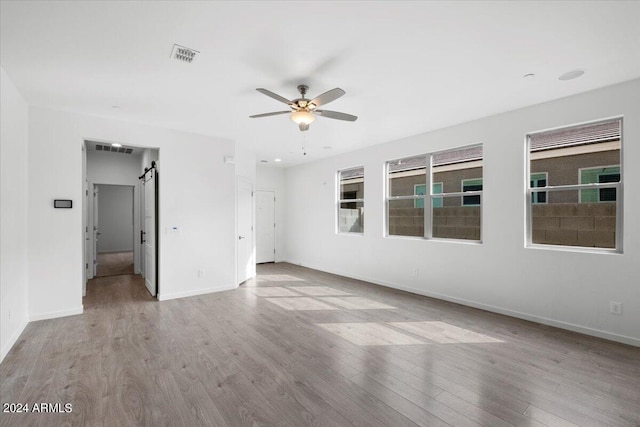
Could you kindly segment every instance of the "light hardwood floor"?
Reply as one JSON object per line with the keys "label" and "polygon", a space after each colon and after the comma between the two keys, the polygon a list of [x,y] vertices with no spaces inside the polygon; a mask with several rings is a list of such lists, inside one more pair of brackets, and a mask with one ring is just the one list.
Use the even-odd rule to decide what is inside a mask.
{"label": "light hardwood floor", "polygon": [[293,426],[412,426],[417,425],[492,426],[640,425],[640,349],[286,264],[259,265],[257,277],[235,290],[159,303],[149,296],[140,277],[131,275],[97,278],[88,285],[84,315],[30,323],[0,367],[2,402],[73,403],[73,412],[66,414],[1,414],[1,426],[136,426],[243,426],[266,425]]}

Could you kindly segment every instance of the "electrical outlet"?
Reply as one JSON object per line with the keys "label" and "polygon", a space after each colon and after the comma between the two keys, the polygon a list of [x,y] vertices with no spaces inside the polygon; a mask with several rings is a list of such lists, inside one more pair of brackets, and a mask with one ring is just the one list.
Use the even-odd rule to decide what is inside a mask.
{"label": "electrical outlet", "polygon": [[412,274],[411,273],[412,277],[418,277],[419,273],[419,270],[417,269],[413,269]]}
{"label": "electrical outlet", "polygon": [[203,269],[199,269],[198,272],[198,278],[203,278],[205,274],[205,270]]}
{"label": "electrical outlet", "polygon": [[622,303],[620,302],[610,301],[610,313],[612,314],[621,315],[622,313]]}

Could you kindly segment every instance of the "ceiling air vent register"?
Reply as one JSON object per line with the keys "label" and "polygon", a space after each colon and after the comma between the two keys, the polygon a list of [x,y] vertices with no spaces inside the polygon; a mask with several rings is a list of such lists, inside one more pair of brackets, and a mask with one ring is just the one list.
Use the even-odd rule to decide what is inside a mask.
{"label": "ceiling air vent register", "polygon": [[114,152],[128,154],[132,154],[133,150],[134,149],[123,147],[116,147],[104,145],[96,144],[96,151]]}
{"label": "ceiling air vent register", "polygon": [[171,54],[171,57],[184,62],[191,63],[199,52],[193,49],[189,48],[176,44],[174,44]]}

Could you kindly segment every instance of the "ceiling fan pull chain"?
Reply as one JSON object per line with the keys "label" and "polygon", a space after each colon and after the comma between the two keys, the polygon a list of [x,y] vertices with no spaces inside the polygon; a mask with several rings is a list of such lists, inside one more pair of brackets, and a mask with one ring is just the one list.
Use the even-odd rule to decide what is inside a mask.
{"label": "ceiling fan pull chain", "polygon": [[306,134],[303,134],[303,141],[302,146],[303,156],[305,156],[307,155],[305,147],[306,145]]}

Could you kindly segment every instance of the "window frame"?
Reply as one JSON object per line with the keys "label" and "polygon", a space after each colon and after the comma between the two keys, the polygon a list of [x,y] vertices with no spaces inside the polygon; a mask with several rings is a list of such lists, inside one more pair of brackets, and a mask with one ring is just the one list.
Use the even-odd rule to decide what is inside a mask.
{"label": "window frame", "polygon": [[[465,195],[461,197],[461,206],[482,206],[481,200],[480,198],[480,203],[478,204],[465,204],[464,199],[466,197],[476,195],[474,194],[466,194],[467,193],[482,192],[482,190],[472,190],[466,191],[464,190],[465,184],[465,182],[478,181],[480,182],[480,185],[483,189],[484,181],[483,183],[483,178],[470,178],[466,179],[462,179],[461,182],[461,192],[465,194]],[[481,194],[480,193],[480,197],[481,199]]]}
{"label": "window frame", "polygon": [[[426,188],[426,184],[414,184],[414,195],[420,195],[415,191],[417,191],[417,187],[421,186],[425,186],[425,192],[424,196],[426,196]],[[440,191],[440,193],[433,193],[435,194],[439,194],[442,192],[443,186],[443,182],[433,182],[432,185],[434,187],[439,185]],[[414,208],[419,208],[421,207],[416,205],[418,205],[418,200],[414,201]]]}
{"label": "window frame", "polygon": [[[561,126],[527,133],[525,137],[525,201],[525,248],[571,252],[599,253],[610,254],[623,254],[623,240],[624,184],[624,166],[624,120],[623,116],[616,116],[607,118]],[[531,136],[543,133],[586,126],[590,126],[614,121],[618,121],[620,129],[620,164],[620,181],[612,183],[599,183],[579,184],[557,185],[551,186],[547,180],[547,187],[538,187],[532,188],[530,184],[531,168]],[[581,190],[588,189],[616,188],[616,207],[615,248],[609,248],[546,244],[533,242],[532,217],[532,194],[542,188],[547,192],[547,201],[551,192],[577,190],[581,200]],[[580,182],[580,174],[577,181]]]}
{"label": "window frame", "polygon": [[[336,234],[345,235],[364,235],[364,221],[362,224],[362,232],[346,231],[340,231],[340,211],[342,203],[362,203],[363,215],[362,213],[363,220],[364,218],[364,214],[365,200],[364,196],[365,174],[365,169],[364,164],[360,166],[357,166],[339,169],[336,173],[336,206],[335,210],[336,214],[336,219],[335,226]],[[343,172],[349,171],[362,168],[363,172],[362,178],[363,188],[363,197],[354,199],[341,199],[341,184],[342,180],[341,177]]]}
{"label": "window frame", "polygon": [[[479,146],[483,147],[484,142],[477,142],[471,144],[463,145],[422,154],[410,155],[385,161],[384,172],[384,183],[385,189],[384,194],[385,212],[384,237],[407,239],[415,239],[450,242],[469,244],[483,244],[483,221],[484,219],[482,198],[483,190],[476,191],[445,193],[443,182],[433,182],[433,156],[440,153],[459,150]],[[442,237],[433,237],[433,231],[432,226],[434,213],[433,212],[433,201],[440,198],[443,207],[445,197],[460,197],[462,206],[462,196],[480,195],[480,205],[474,205],[480,208],[480,240],[448,238]],[[425,195],[390,196],[390,164],[405,159],[419,157],[424,155],[426,161],[425,170],[425,183],[417,185],[425,185],[425,190],[429,188],[429,192]],[[419,199],[424,200],[424,231],[423,236],[389,235],[389,217],[390,201],[399,200],[413,200],[414,207]],[[433,193],[433,184],[441,184],[441,193]],[[484,149],[481,160],[484,176]],[[474,179],[483,181],[484,177]]]}
{"label": "window frame", "polygon": [[[424,156],[426,161],[425,170],[425,186],[425,194],[429,184],[429,180],[427,172],[430,168],[430,157],[426,154],[420,154],[412,156],[408,156],[387,160],[384,167],[385,187],[384,195],[385,209],[384,237],[414,239],[424,239],[426,236],[415,236],[393,235],[389,234],[389,226],[390,228],[389,217],[390,201],[397,200],[413,200],[413,205],[416,206],[417,200],[423,200],[423,209],[426,213],[426,202],[428,195],[416,195],[414,190],[414,195],[394,196],[390,196],[390,164],[400,160]],[[424,215],[425,220],[424,221],[425,232],[426,234],[427,215]]]}
{"label": "window frame", "polygon": [[[622,182],[621,164],[617,164],[615,165],[609,165],[589,167],[579,168],[578,171],[578,180],[582,185],[582,172],[585,171],[597,169],[618,168],[619,170],[618,174],[620,175],[620,182]],[[600,190],[604,188],[597,188],[598,192],[596,203],[601,203],[600,196]],[[581,200],[583,195],[581,190],[578,194],[579,194],[579,203],[588,203]],[[598,177],[604,174],[598,174],[597,177]],[[618,189],[616,192],[616,199],[617,197]],[[603,175],[609,175],[613,173],[611,173]]]}
{"label": "window frame", "polygon": [[[538,189],[541,188],[545,188],[547,187],[549,183],[548,176],[548,172],[533,172],[529,174],[529,185],[531,185],[532,177],[532,176],[537,175],[544,175],[545,177],[545,183],[546,183],[544,187],[531,187],[532,189],[534,188]],[[532,204],[547,204],[548,202],[547,198],[545,196],[545,201],[543,202],[538,201],[534,202],[533,201],[533,194],[534,192],[532,192]],[[541,194],[541,191],[537,190],[535,192],[540,192]]]}

